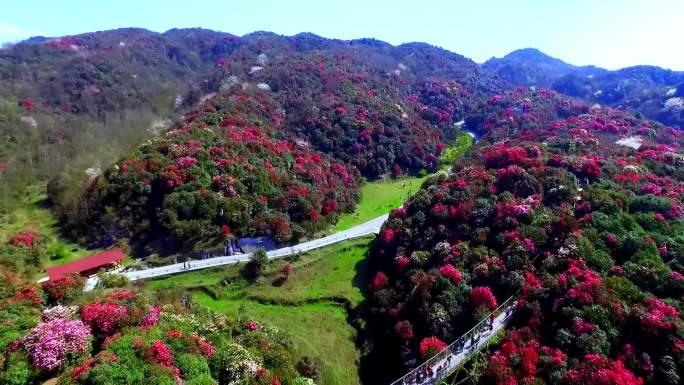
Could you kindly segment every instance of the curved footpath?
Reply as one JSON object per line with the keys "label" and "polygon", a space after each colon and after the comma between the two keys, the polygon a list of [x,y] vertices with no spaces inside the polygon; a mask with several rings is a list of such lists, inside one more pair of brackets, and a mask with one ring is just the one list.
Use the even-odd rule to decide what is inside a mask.
{"label": "curved footpath", "polygon": [[[278,249],[267,252],[269,259],[281,258],[323,247],[349,239],[365,236],[373,233],[378,234],[383,223],[388,219],[389,214],[385,214],[376,218],[346,230],[321,238],[291,246]],[[142,270],[121,273],[132,281],[151,278],[184,272],[248,261],[251,254],[235,254],[230,256],[222,256],[201,260],[191,261],[189,268],[186,268],[184,263],[180,263]],[[85,291],[93,290],[99,279],[97,275],[87,279],[84,288]],[[477,142],[478,138],[477,134],[464,128],[465,121],[461,121],[454,124],[460,129],[470,135],[473,139],[473,143]],[[451,172],[453,166],[450,166],[445,172]]]}
{"label": "curved footpath", "polygon": [[[271,259],[281,258],[324,247],[350,239],[378,233],[382,225],[388,219],[388,213],[346,230],[324,237],[305,242],[295,245],[274,250],[267,252],[267,256]],[[184,263],[180,263],[142,270],[125,272],[120,273],[130,280],[134,281],[196,270],[248,261],[251,254],[233,254],[235,255],[217,257],[200,260],[191,260],[189,268],[184,268]],[[88,278],[84,288],[85,291],[93,290],[99,280],[98,276]]]}
{"label": "curved footpath", "polygon": [[[390,385],[422,385],[435,384],[441,379],[445,378],[459,368],[475,353],[487,344],[492,337],[507,326],[513,311],[516,301],[516,297],[510,297],[469,331],[437,354],[395,381]],[[267,252],[268,259],[274,259],[281,258],[324,247],[347,240],[373,234],[378,234],[381,227],[388,218],[389,214],[385,214],[376,218],[346,230],[325,237],[278,249]],[[230,256],[224,256],[192,261],[187,269],[184,263],[180,263],[142,270],[121,273],[131,281],[153,278],[162,276],[249,261],[251,254],[235,254]],[[84,289],[86,291],[92,290],[99,280],[98,275],[87,279]],[[477,141],[477,135],[470,131],[464,130]],[[456,126],[462,127],[463,122],[458,122]],[[446,171],[451,172],[452,166]]]}

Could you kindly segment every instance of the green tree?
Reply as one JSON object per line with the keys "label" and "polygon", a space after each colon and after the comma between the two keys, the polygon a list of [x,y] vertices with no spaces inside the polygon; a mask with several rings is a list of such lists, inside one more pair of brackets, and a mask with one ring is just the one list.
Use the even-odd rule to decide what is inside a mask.
{"label": "green tree", "polygon": [[268,265],[269,261],[266,251],[263,249],[259,249],[250,255],[249,261],[245,267],[245,271],[248,278],[252,279],[256,279],[262,275]]}

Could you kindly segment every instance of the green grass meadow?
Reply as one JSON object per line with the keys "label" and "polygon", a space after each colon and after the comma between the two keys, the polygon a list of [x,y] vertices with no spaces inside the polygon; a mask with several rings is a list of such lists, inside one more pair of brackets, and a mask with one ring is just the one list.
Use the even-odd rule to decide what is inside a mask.
{"label": "green grass meadow", "polygon": [[319,385],[360,384],[357,370],[360,354],[356,342],[356,330],[350,323],[348,310],[357,306],[363,301],[364,264],[366,254],[373,237],[365,237],[344,242],[304,254],[291,260],[295,271],[284,282],[280,271],[285,260],[272,261],[262,279],[255,283],[247,282],[240,274],[243,264],[181,274],[149,281],[144,285],[148,290],[181,289],[190,290],[194,303],[245,320],[256,320],[276,326],[290,334],[297,345],[297,353],[319,358],[323,364]]}

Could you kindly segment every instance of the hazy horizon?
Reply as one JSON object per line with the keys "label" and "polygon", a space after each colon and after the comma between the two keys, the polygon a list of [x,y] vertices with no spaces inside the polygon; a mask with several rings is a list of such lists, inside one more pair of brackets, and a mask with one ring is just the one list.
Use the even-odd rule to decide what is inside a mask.
{"label": "hazy horizon", "polygon": [[632,1],[607,0],[599,3],[583,0],[566,3],[550,3],[539,0],[530,0],[522,2],[490,1],[476,4],[456,1],[428,1],[420,3],[395,1],[364,2],[359,0],[323,3],[310,0],[292,1],[235,1],[229,4],[216,0],[195,1],[191,4],[174,1],[158,1],[137,2],[126,0],[111,4],[73,0],[60,2],[40,1],[6,4],[0,19],[0,42],[16,42],[35,36],[54,37],[121,28],[136,27],[161,32],[174,28],[200,27],[240,35],[262,30],[290,36],[305,31],[328,38],[348,40],[360,38],[375,38],[396,45],[409,42],[426,42],[463,55],[481,63],[492,57],[501,57],[514,50],[532,47],[573,65],[594,65],[609,69],[615,69],[638,65],[653,65],[675,70],[684,70],[684,54],[669,42],[679,34],[679,15],[684,14],[684,3],[676,0]]}

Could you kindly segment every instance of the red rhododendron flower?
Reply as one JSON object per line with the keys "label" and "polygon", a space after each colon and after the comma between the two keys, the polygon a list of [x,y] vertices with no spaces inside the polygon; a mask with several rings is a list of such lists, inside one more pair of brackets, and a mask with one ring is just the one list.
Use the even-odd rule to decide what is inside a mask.
{"label": "red rhododendron flower", "polygon": [[637,376],[625,367],[622,361],[612,361],[605,357],[597,354],[587,354],[584,359],[579,368],[567,371],[563,379],[565,384],[608,385],[643,385],[643,379]]}
{"label": "red rhododendron flower", "polygon": [[318,221],[320,217],[320,213],[316,209],[312,208],[311,210],[310,208],[309,215],[310,219],[312,222],[316,222]]}
{"label": "red rhododendron flower", "polygon": [[369,285],[370,290],[375,292],[379,290],[384,287],[387,283],[387,276],[382,272],[377,272],[376,274]]}
{"label": "red rhododendron flower", "polygon": [[29,248],[33,246],[34,241],[39,235],[38,233],[32,230],[24,230],[19,233],[13,236],[9,241],[11,245],[25,248]]}
{"label": "red rhododendron flower", "polygon": [[410,263],[410,259],[404,256],[400,256],[402,257],[398,257],[395,259],[397,264],[398,270],[401,272],[403,272]]}
{"label": "red rhododendron flower", "polygon": [[644,300],[645,306],[645,310],[643,305],[634,305],[633,312],[637,314],[642,324],[648,330],[655,332],[662,330],[674,330],[678,329],[680,322],[679,314],[676,308],[663,302],[657,298],[648,298]]}
{"label": "red rhododendron flower", "polygon": [[33,100],[29,99],[22,99],[18,101],[18,105],[21,107],[25,108],[26,110],[30,112],[33,108],[34,103]]}
{"label": "red rhododendron flower", "polygon": [[211,343],[203,339],[200,339],[199,344],[200,348],[202,352],[205,357],[210,358],[214,356],[216,352],[216,350]]}
{"label": "red rhododendron flower", "polygon": [[390,243],[393,241],[395,234],[394,230],[390,228],[387,228],[383,230],[382,234],[382,238],[385,243]]}
{"label": "red rhododendron flower", "polygon": [[448,345],[435,336],[433,336],[428,338],[424,338],[421,342],[419,348],[420,353],[422,358],[426,359],[438,353],[447,347]]}
{"label": "red rhododendron flower", "polygon": [[281,270],[284,276],[287,277],[292,273],[293,269],[293,268],[292,264],[288,262],[284,264]]}
{"label": "red rhododendron flower", "polygon": [[493,310],[497,308],[497,301],[494,295],[489,287],[477,287],[472,289],[471,296],[471,302],[474,308],[478,308],[484,305],[488,310]]}
{"label": "red rhododendron flower", "polygon": [[450,264],[441,266],[439,270],[440,274],[451,282],[456,285],[460,283],[463,278],[461,272],[452,265]]}
{"label": "red rhododendron flower", "polygon": [[83,321],[91,326],[94,330],[99,331],[106,335],[115,332],[127,314],[127,307],[111,303],[105,303],[95,302],[84,306],[81,308],[81,317]]}
{"label": "red rhododendron flower", "polygon": [[152,343],[149,351],[151,360],[166,368],[174,368],[174,362],[173,353],[169,347],[163,341],[159,340],[154,340]]}
{"label": "red rhododendron flower", "polygon": [[72,370],[72,377],[75,381],[82,377],[91,369],[95,362],[95,360],[91,359],[85,361],[82,365],[75,367]]}
{"label": "red rhododendron flower", "polygon": [[398,335],[403,339],[408,340],[412,339],[414,335],[413,331],[413,327],[412,324],[408,321],[398,321],[395,325],[395,330]]}

